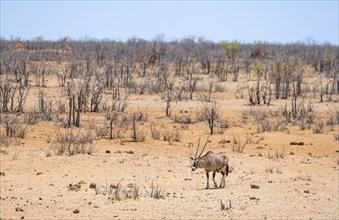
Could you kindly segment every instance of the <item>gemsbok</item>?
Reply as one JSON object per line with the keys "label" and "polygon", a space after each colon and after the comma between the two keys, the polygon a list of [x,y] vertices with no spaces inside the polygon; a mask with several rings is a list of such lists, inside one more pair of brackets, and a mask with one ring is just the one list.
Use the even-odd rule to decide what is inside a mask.
{"label": "gemsbok", "polygon": [[228,176],[229,171],[228,158],[224,153],[220,153],[216,154],[211,151],[209,151],[203,156],[201,156],[205,149],[207,145],[208,141],[209,138],[207,138],[206,142],[199,156],[197,156],[199,150],[200,144],[200,138],[199,140],[197,149],[194,158],[191,157],[192,161],[193,159],[192,171],[194,171],[198,168],[204,168],[206,173],[207,180],[207,184],[206,189],[209,189],[209,172],[213,171],[213,180],[215,187],[219,187],[218,186],[215,180],[215,176],[216,172],[220,172],[222,175],[222,179],[220,183],[220,188],[224,188],[225,186],[225,175]]}

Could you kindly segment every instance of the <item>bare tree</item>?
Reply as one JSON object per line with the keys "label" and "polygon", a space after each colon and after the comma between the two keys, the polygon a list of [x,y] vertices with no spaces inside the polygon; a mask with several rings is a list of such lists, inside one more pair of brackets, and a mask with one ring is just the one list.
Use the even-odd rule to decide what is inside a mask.
{"label": "bare tree", "polygon": [[202,110],[204,114],[204,118],[207,122],[210,130],[210,134],[212,135],[215,133],[214,129],[216,125],[217,120],[220,118],[220,108],[221,108],[219,104],[218,105],[215,101],[211,103],[205,103],[202,108],[203,108]]}

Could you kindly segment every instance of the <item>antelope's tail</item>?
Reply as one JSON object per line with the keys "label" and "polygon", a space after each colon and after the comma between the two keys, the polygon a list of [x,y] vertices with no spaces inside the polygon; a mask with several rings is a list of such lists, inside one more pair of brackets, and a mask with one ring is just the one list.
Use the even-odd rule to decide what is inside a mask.
{"label": "antelope's tail", "polygon": [[227,162],[226,169],[226,178],[228,176],[229,172],[229,166]]}

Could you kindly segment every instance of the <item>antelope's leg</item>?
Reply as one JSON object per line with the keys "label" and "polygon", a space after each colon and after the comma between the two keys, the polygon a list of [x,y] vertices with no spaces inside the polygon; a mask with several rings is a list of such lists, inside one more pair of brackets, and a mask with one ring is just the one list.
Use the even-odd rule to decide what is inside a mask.
{"label": "antelope's leg", "polygon": [[219,187],[218,186],[215,180],[216,171],[214,171],[213,174],[213,180],[215,187]]}
{"label": "antelope's leg", "polygon": [[220,183],[220,188],[224,188],[225,186],[225,172],[223,171],[221,171],[222,177],[222,179]]}
{"label": "antelope's leg", "polygon": [[206,171],[207,183],[206,189],[209,189],[209,172]]}

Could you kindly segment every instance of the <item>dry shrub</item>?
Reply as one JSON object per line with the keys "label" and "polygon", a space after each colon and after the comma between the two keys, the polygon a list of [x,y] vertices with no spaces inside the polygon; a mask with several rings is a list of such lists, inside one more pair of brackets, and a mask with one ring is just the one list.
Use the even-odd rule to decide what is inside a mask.
{"label": "dry shrub", "polygon": [[241,140],[242,139],[238,136],[232,135],[233,141],[231,143],[232,151],[238,153],[242,153],[245,148],[246,144],[246,142]]}
{"label": "dry shrub", "polygon": [[277,148],[274,155],[271,155],[270,150],[268,153],[267,158],[270,159],[276,160],[277,159],[283,159],[285,156],[285,146],[281,152],[277,151],[279,150]]}
{"label": "dry shrub", "polygon": [[259,122],[258,123],[257,131],[258,133],[265,132],[284,131],[286,129],[287,125],[286,121],[277,119],[265,119]]}
{"label": "dry shrub", "polygon": [[151,134],[151,138],[154,140],[160,140],[161,138],[161,131],[153,125],[150,125]]}
{"label": "dry shrub", "polygon": [[156,186],[152,183],[150,188],[151,188],[150,196],[151,198],[160,199],[164,199],[163,193],[163,189],[158,186]]}
{"label": "dry shrub", "polygon": [[318,119],[315,124],[314,131],[314,133],[319,134],[323,133],[324,131],[324,125],[325,125],[322,120]]}
{"label": "dry shrub", "polygon": [[56,139],[54,143],[55,149],[57,154],[62,155],[67,152],[69,156],[79,154],[85,154],[92,155],[95,149],[95,145],[94,138],[91,132],[87,132],[86,134],[81,134],[79,129],[76,133],[73,129],[64,129],[64,132],[60,131],[62,130],[57,130]]}
{"label": "dry shrub", "polygon": [[175,121],[174,122],[182,124],[193,124],[194,122],[192,115],[190,113],[186,113],[181,111],[177,114],[176,114],[171,118]]}

